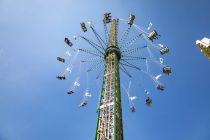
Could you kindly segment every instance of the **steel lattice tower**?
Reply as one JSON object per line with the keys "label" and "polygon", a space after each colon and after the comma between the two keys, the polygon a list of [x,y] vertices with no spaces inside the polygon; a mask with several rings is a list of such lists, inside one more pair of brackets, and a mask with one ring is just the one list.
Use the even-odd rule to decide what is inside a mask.
{"label": "steel lattice tower", "polygon": [[110,35],[108,45],[104,55],[105,63],[106,61],[105,66],[103,82],[101,93],[99,108],[98,113],[98,119],[96,131],[95,140],[123,140],[123,132],[122,117],[121,100],[120,89],[119,68],[119,62],[121,55],[120,49],[118,47],[118,39],[117,41],[118,36],[117,32],[118,20],[114,19],[113,18],[110,31]]}

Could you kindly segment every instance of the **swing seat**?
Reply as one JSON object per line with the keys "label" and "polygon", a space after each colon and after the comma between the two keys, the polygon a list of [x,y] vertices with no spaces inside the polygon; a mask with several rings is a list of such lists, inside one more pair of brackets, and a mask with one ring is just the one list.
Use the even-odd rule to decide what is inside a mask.
{"label": "swing seat", "polygon": [[75,91],[71,90],[66,93],[69,95],[70,95],[74,93],[74,92]]}
{"label": "swing seat", "polygon": [[66,39],[65,37],[64,42],[71,47],[73,46],[72,42],[67,38]]}
{"label": "swing seat", "polygon": [[169,48],[167,47],[165,47],[161,49],[160,52],[161,55],[165,54],[169,52]]}
{"label": "swing seat", "polygon": [[87,30],[86,26],[84,22],[81,23],[81,27],[83,31],[84,32],[88,31]]}
{"label": "swing seat", "polygon": [[162,91],[166,88],[164,86],[159,84],[158,86],[157,84],[157,89]]}
{"label": "swing seat", "polygon": [[65,59],[60,57],[57,57],[57,60],[64,63],[65,61]]}
{"label": "swing seat", "polygon": [[152,100],[148,97],[146,100],[146,103],[149,107],[152,103]]}
{"label": "swing seat", "polygon": [[104,21],[103,19],[104,23],[106,23],[107,24],[111,22],[111,13],[105,13],[104,16]]}
{"label": "swing seat", "polygon": [[210,60],[210,39],[209,39],[205,37],[201,40],[202,41],[198,40],[196,41],[196,45],[200,48],[201,52],[205,54],[203,55],[206,55]]}
{"label": "swing seat", "polygon": [[133,25],[134,19],[135,19],[135,15],[130,15],[128,23],[130,26]]}
{"label": "swing seat", "polygon": [[148,39],[151,40],[153,42],[154,39],[158,39],[158,36],[160,36],[155,29],[154,32],[153,30],[150,34],[149,32]]}
{"label": "swing seat", "polygon": [[64,76],[57,76],[56,78],[60,80],[65,80],[67,78]]}
{"label": "swing seat", "polygon": [[132,107],[131,108],[131,112],[136,112],[136,108],[134,106]]}
{"label": "swing seat", "polygon": [[171,72],[171,68],[169,66],[165,66],[164,68],[163,66],[163,73],[170,74]]}
{"label": "swing seat", "polygon": [[81,102],[80,105],[80,107],[83,107],[87,105],[87,102]]}

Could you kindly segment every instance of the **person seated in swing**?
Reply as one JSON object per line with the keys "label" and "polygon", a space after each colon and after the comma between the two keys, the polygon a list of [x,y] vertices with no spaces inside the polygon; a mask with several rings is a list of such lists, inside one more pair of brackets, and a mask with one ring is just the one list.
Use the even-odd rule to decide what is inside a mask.
{"label": "person seated in swing", "polygon": [[65,80],[66,79],[65,75],[61,76],[57,76],[56,78],[60,80]]}
{"label": "person seated in swing", "polygon": [[88,31],[87,30],[86,26],[84,22],[81,22],[83,23],[79,23],[81,24],[81,27],[83,31],[84,32]]}
{"label": "person seated in swing", "polygon": [[64,42],[71,47],[72,46],[73,46],[72,42],[67,38],[66,39],[65,37]]}
{"label": "person seated in swing", "polygon": [[104,16],[104,21],[103,19],[104,23],[106,23],[106,24],[111,22],[111,13],[105,13]]}
{"label": "person seated in swing", "polygon": [[154,32],[153,30],[150,34],[149,32],[148,39],[151,40],[153,42],[154,39],[158,39],[159,35],[160,36],[155,29]]}
{"label": "person seated in swing", "polygon": [[152,103],[152,99],[151,99],[148,97],[147,96],[146,103],[149,107]]}
{"label": "person seated in swing", "polygon": [[131,109],[131,112],[136,112],[136,108],[133,106],[129,109]]}
{"label": "person seated in swing", "polygon": [[168,76],[171,72],[171,68],[172,67],[167,66],[163,67],[163,73],[168,74]]}
{"label": "person seated in swing", "polygon": [[128,23],[130,26],[133,25],[134,19],[135,19],[135,15],[130,15]]}
{"label": "person seated in swing", "polygon": [[57,60],[64,63],[65,61],[65,59],[60,57],[57,57]]}
{"label": "person seated in swing", "polygon": [[157,87],[157,89],[162,91],[166,88],[162,85],[158,84]]}
{"label": "person seated in swing", "polygon": [[165,54],[169,52],[169,48],[167,47],[165,47],[160,50],[161,55]]}
{"label": "person seated in swing", "polygon": [[87,103],[88,102],[84,101],[80,103],[79,107],[83,107],[87,105]]}
{"label": "person seated in swing", "polygon": [[70,95],[74,93],[74,92],[75,91],[71,90],[66,93],[69,95]]}

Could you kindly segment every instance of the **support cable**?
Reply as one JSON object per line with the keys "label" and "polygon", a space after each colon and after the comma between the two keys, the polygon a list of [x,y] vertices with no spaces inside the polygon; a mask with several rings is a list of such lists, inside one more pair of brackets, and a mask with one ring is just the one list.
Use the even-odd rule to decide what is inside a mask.
{"label": "support cable", "polygon": [[125,56],[120,59],[122,60],[146,60],[148,58],[144,57],[137,57],[125,58],[123,58],[127,56]]}
{"label": "support cable", "polygon": [[76,87],[79,87],[80,85],[79,81],[80,79],[79,74],[80,76],[81,68],[81,61],[79,64],[79,70],[77,72],[75,80],[74,79],[73,83],[70,88],[69,91],[74,91],[75,93]]}
{"label": "support cable", "polygon": [[105,42],[107,46],[108,42],[109,35],[106,23],[103,21],[104,26],[104,30],[106,42]]}
{"label": "support cable", "polygon": [[[135,68],[136,69],[140,71],[141,71],[141,67],[140,69],[139,67],[134,65],[135,64],[132,64],[125,60],[121,60],[123,61],[121,62],[120,62],[120,63],[129,67]],[[121,63],[123,62],[126,62],[124,63]],[[126,65],[125,63],[127,63]]]}
{"label": "support cable", "polygon": [[146,59],[148,60],[154,63],[155,63],[160,66],[165,67],[166,67],[166,65],[159,62],[159,61],[152,59]]}
{"label": "support cable", "polygon": [[127,58],[140,59],[147,59],[144,57],[133,56],[123,55],[122,60],[124,57]]}
{"label": "support cable", "polygon": [[146,62],[146,69],[148,73],[149,71],[149,66],[147,58],[145,64]]}
{"label": "support cable", "polygon": [[90,72],[99,67],[104,64],[102,62],[105,60],[102,60],[100,61],[96,64],[92,66],[92,67],[87,70],[87,72]]}
{"label": "support cable", "polygon": [[97,57],[93,58],[88,58],[80,61],[83,62],[95,62],[99,60],[99,59],[103,59],[100,57]]}
{"label": "support cable", "polygon": [[[131,28],[131,26],[128,26],[127,30],[125,30],[122,37],[119,42],[120,45],[123,46],[123,44],[127,38]],[[120,48],[121,48],[121,47],[120,46]]]}
{"label": "support cable", "polygon": [[103,56],[99,55],[98,52],[90,50],[83,49],[79,49],[80,51],[94,55],[99,57],[103,58]]}
{"label": "support cable", "polygon": [[122,84],[122,86],[127,95],[129,103],[129,107],[131,108],[134,107],[134,103],[132,102],[130,96],[131,98],[130,93],[131,81],[129,81],[128,89],[126,90],[125,86]]}
{"label": "support cable", "polygon": [[78,57],[79,51],[78,49],[76,53],[73,57],[71,61],[70,59],[70,62],[67,66],[65,70],[61,75],[65,76],[67,73],[71,73],[73,64],[74,64],[77,57]]}
{"label": "support cable", "polygon": [[132,78],[132,76],[131,76],[123,65],[121,65],[122,67],[119,66],[120,70],[121,70],[130,78]]}
{"label": "support cable", "polygon": [[141,70],[142,72],[149,76],[154,83],[155,85],[159,85],[160,84],[161,86],[161,82],[156,79],[155,76],[154,76],[148,72],[143,70]]}
{"label": "support cable", "polygon": [[104,54],[102,51],[97,48],[98,47],[104,50],[104,48],[97,44],[91,41],[85,37],[84,36],[80,36],[81,38],[90,44],[90,46],[91,46],[96,49],[96,50],[102,54]]}
{"label": "support cable", "polygon": [[[101,47],[104,51],[105,50],[103,46],[104,43],[105,47],[107,45],[104,41],[96,31],[92,25],[90,25],[90,27],[97,39],[101,46],[100,49]],[[102,43],[103,43],[103,44],[102,45]]]}
{"label": "support cable", "polygon": [[162,44],[155,45],[157,44],[152,44],[154,45],[147,45],[147,47],[148,47],[160,50],[161,49],[165,47],[161,46],[160,45]]}
{"label": "support cable", "polygon": [[154,57],[149,47],[147,47],[147,50],[149,54],[150,58],[154,58]]}
{"label": "support cable", "polygon": [[136,69],[140,71],[142,71],[140,69],[130,65],[122,63],[121,61],[120,64],[128,67]]}
{"label": "support cable", "polygon": [[142,33],[141,33],[136,36],[123,46],[120,47],[120,49],[126,48],[125,49],[130,47],[131,46],[137,41],[138,41],[138,40],[142,35]]}
{"label": "support cable", "polygon": [[150,34],[141,29],[138,25],[134,24],[133,25],[134,27],[138,32],[143,33],[147,35]]}
{"label": "support cable", "polygon": [[[132,48],[134,49],[129,49],[122,51],[122,56],[131,54],[136,52],[147,47],[148,46],[139,46],[141,47]],[[126,54],[123,54],[124,53]]]}
{"label": "support cable", "polygon": [[99,69],[99,73],[97,75],[96,79],[99,79],[101,76],[103,72],[103,68],[102,67]]}
{"label": "support cable", "polygon": [[138,67],[124,60],[124,62],[125,62],[131,66],[129,67],[136,67],[136,69],[141,71],[146,74],[150,76],[149,77],[157,84],[161,84],[160,83],[153,75],[148,72],[146,72]]}

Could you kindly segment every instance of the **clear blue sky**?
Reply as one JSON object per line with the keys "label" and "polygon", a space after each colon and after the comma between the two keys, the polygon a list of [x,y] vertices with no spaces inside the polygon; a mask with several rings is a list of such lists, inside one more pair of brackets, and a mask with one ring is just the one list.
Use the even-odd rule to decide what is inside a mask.
{"label": "clear blue sky", "polygon": [[[132,88],[132,95],[136,95],[140,98],[134,102],[137,108],[137,112],[133,114],[129,111],[128,102],[125,94],[123,92],[123,111],[124,133],[125,140],[210,140],[210,93],[209,88],[210,84],[209,80],[210,62],[200,51],[195,45],[195,41],[205,36],[210,38],[210,13],[210,0],[178,0],[174,1],[170,0],[128,0],[130,1],[110,0],[103,1],[95,0],[61,0],[57,1],[53,0],[0,0],[0,107],[0,140],[93,140],[95,132],[96,120],[96,111],[98,94],[95,81],[92,82],[93,92],[93,96],[89,101],[89,105],[85,108],[81,109],[77,107],[82,97],[83,89],[79,90],[77,94],[70,97],[65,94],[70,84],[71,80],[63,82],[56,80],[55,76],[64,69],[61,64],[56,61],[56,57],[67,50],[62,40],[66,36],[71,36],[75,34],[81,33],[79,22],[91,20],[102,29],[102,24],[99,24],[104,12],[112,12],[112,15],[116,17],[127,18],[131,13],[136,15],[136,22],[138,25],[147,26],[149,22],[153,23],[162,36],[160,40],[172,50],[166,57],[166,61],[173,69],[173,74],[163,79],[167,89],[162,93],[151,87],[151,91],[153,98],[153,104],[151,108],[145,107],[143,90]],[[147,86],[153,85],[140,77],[139,80]]]}

